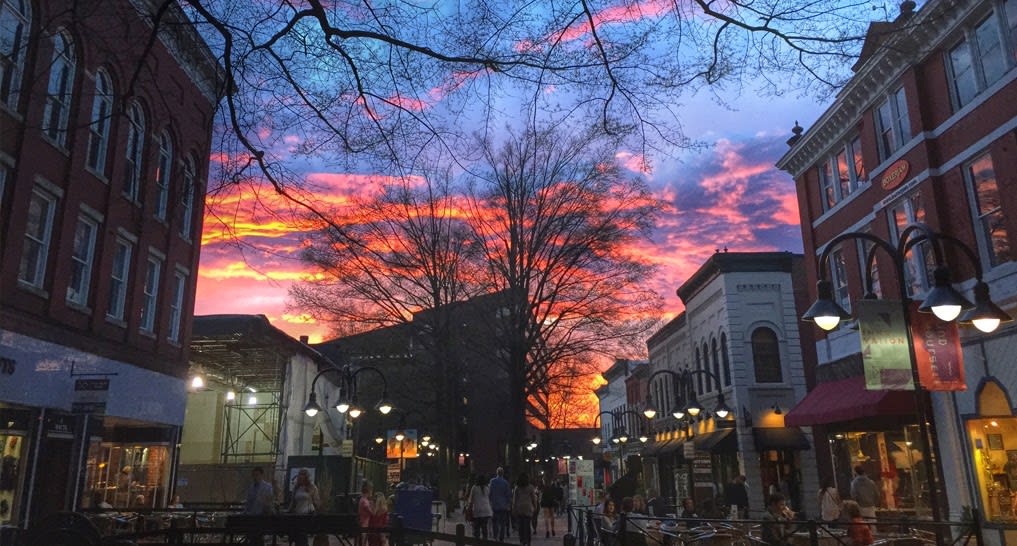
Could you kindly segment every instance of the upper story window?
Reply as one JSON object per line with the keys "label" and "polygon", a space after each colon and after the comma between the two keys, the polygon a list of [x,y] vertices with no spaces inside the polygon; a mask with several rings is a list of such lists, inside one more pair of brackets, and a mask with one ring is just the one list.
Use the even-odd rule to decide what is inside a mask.
{"label": "upper story window", "polygon": [[728,351],[728,346],[726,334],[722,332],[721,337],[721,354],[723,370],[723,376],[724,386],[731,386],[731,376],[730,361]]}
{"label": "upper story window", "polygon": [[106,167],[113,101],[112,85],[109,77],[103,69],[96,71],[95,82],[95,92],[93,100],[89,129],[89,143],[87,161],[87,167],[100,176],[106,177]]}
{"label": "upper story window", "polygon": [[751,335],[751,340],[755,377],[757,383],[778,383],[783,382],[779,343],[777,335],[771,328],[761,327],[754,330]]}
{"label": "upper story window", "polygon": [[711,349],[713,365],[713,372],[716,377],[716,385],[718,392],[721,388],[721,374],[718,341],[715,338],[711,340]]}
{"label": "upper story window", "polygon": [[30,26],[31,17],[29,0],[0,0],[0,102],[13,109],[17,109],[22,76],[24,70]]}
{"label": "upper story window", "polygon": [[1017,6],[1013,0],[1002,3],[1002,13],[997,5],[995,10],[972,28],[967,29],[963,38],[947,54],[948,73],[955,108],[961,108],[983,91],[1001,78],[1014,64],[1011,53],[1017,46],[1014,32],[1017,27]]}
{"label": "upper story window", "polygon": [[147,262],[145,281],[143,289],[143,299],[142,303],[140,327],[143,332],[153,332],[155,327],[155,316],[157,311],[158,295],[162,265],[162,260],[158,257],[154,256],[150,256]]}
{"label": "upper story window", "polygon": [[61,147],[66,147],[67,129],[70,110],[75,66],[73,45],[68,36],[61,32],[53,35],[53,57],[50,65],[49,78],[42,127],[44,134],[54,143]]}
{"label": "upper story window", "polygon": [[186,240],[190,240],[193,220],[193,208],[195,193],[195,184],[196,174],[195,161],[193,157],[188,157],[184,163],[181,192],[180,213],[180,236]]}
{"label": "upper story window", "polygon": [[877,107],[876,116],[879,148],[881,159],[885,160],[890,156],[912,137],[905,94],[903,87],[896,90],[882,103]]}
{"label": "upper story window", "polygon": [[[862,239],[857,242],[858,248],[858,252],[859,266],[864,294],[870,289],[870,285],[866,282],[871,279],[871,291],[877,298],[882,296],[881,286],[878,271],[878,260],[874,259],[871,263],[868,273],[868,279],[866,275],[866,270],[868,255],[874,244],[873,242]],[[863,231],[867,233],[871,233],[871,229],[867,228]],[[879,251],[877,248],[876,253],[878,258]]]}
{"label": "upper story window", "polygon": [[132,102],[129,106],[127,112],[128,123],[127,146],[125,153],[125,176],[123,192],[130,200],[137,201],[139,196],[139,189],[141,177],[145,127],[145,118],[140,106],[137,102]]}
{"label": "upper story window", "polygon": [[[703,367],[706,372],[710,372],[710,357],[707,343],[704,341],[702,346],[702,350],[704,365]],[[711,392],[713,389],[713,384],[712,377],[707,373],[704,376],[705,386],[705,392]]]}
{"label": "upper story window", "polygon": [[840,201],[855,192],[867,180],[867,176],[862,159],[860,138],[856,136],[844,145],[833,150],[830,156],[820,166],[820,180],[824,211],[828,210]]}
{"label": "upper story window", "polygon": [[125,316],[125,305],[126,301],[130,268],[133,251],[133,246],[130,241],[118,237],[115,244],[114,256],[111,274],[111,281],[107,313],[107,317],[119,321],[123,320]]}
{"label": "upper story window", "polygon": [[846,260],[842,247],[839,246],[829,253],[829,266],[830,280],[833,286],[834,294],[834,299],[841,307],[850,313],[851,305],[848,283]]}
{"label": "upper story window", "polygon": [[71,254],[71,276],[67,290],[66,300],[70,303],[80,306],[87,306],[93,265],[96,236],[99,227],[94,220],[85,216],[80,216],[76,225]]}
{"label": "upper story window", "polygon": [[159,161],[157,166],[156,179],[156,192],[155,217],[165,221],[167,210],[173,153],[171,138],[167,131],[163,131],[160,135],[159,142]]}
{"label": "upper story window", "polygon": [[1001,207],[1001,199],[991,154],[985,153],[976,159],[967,166],[965,174],[973,196],[974,214],[978,230],[978,241],[984,262],[994,266],[1013,260],[1013,255],[1006,226],[1005,216]]}
{"label": "upper story window", "polygon": [[[931,286],[931,274],[935,268],[935,263],[930,241],[923,241],[910,249],[905,256],[905,277],[908,284],[907,289],[910,297],[923,292]],[[920,191],[915,191],[893,204],[888,210],[892,243],[896,245],[904,229],[912,223],[925,223],[925,212]]]}
{"label": "upper story window", "polygon": [[[694,385],[696,393],[699,395],[703,394],[703,374],[697,373],[695,378]],[[702,366],[700,350],[698,346],[695,349],[695,368],[697,372],[702,370]]]}
{"label": "upper story window", "polygon": [[29,202],[27,220],[24,235],[24,246],[19,271],[19,281],[35,288],[42,289],[44,284],[47,263],[57,198],[42,189],[36,188],[33,192]]}

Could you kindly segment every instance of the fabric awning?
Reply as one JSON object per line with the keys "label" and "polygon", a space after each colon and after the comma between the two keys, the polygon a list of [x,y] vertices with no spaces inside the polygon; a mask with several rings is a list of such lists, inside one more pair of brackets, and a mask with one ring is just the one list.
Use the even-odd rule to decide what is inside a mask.
{"label": "fabric awning", "polygon": [[778,450],[807,450],[811,448],[808,438],[800,427],[792,426],[793,427],[773,428],[753,428],[753,434],[757,451]]}
{"label": "fabric awning", "polygon": [[915,415],[915,395],[910,391],[866,390],[862,375],[850,378],[819,384],[800,402],[784,416],[785,426],[806,426],[819,425],[876,416],[897,415]]}
{"label": "fabric awning", "polygon": [[658,455],[672,452],[680,446],[683,440],[678,439],[668,439],[670,440],[665,440],[646,445],[643,450],[644,453],[650,455]]}
{"label": "fabric awning", "polygon": [[733,451],[737,451],[737,437],[734,433],[736,429],[728,428],[701,434],[694,437],[695,448],[699,451],[722,452]]}

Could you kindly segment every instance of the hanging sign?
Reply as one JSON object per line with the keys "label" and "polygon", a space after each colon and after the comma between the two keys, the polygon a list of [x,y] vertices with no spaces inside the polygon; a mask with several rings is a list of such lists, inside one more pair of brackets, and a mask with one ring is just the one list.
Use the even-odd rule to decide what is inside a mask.
{"label": "hanging sign", "polygon": [[90,413],[100,415],[105,414],[109,395],[110,381],[107,377],[100,379],[76,379],[74,385],[74,392],[72,400],[72,413]]}
{"label": "hanging sign", "polygon": [[858,300],[856,304],[866,388],[870,390],[913,390],[910,355],[908,351],[905,324],[905,319],[900,301],[886,300]]}
{"label": "hanging sign", "polygon": [[416,429],[408,429],[402,430],[403,436],[401,441],[396,437],[401,430],[393,429],[387,430],[386,457],[389,459],[399,459],[414,458],[418,457],[417,444],[417,440],[418,434]]}
{"label": "hanging sign", "polygon": [[966,390],[962,354],[957,323],[940,321],[934,314],[917,311],[918,303],[912,306],[911,319],[912,329],[919,379],[923,387],[931,391],[959,391]]}

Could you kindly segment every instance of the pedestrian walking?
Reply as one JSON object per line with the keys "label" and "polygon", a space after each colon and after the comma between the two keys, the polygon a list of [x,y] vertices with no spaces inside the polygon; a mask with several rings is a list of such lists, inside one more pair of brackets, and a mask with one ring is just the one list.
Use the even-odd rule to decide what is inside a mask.
{"label": "pedestrian walking", "polygon": [[[300,469],[297,474],[293,490],[291,494],[291,498],[288,512],[292,514],[301,515],[309,515],[314,513],[317,506],[320,502],[317,488],[310,480],[308,469]],[[308,546],[308,536],[304,533],[296,533],[290,536],[290,541],[296,546]]]}
{"label": "pedestrian walking", "polygon": [[512,504],[512,488],[504,476],[504,471],[503,467],[498,467],[495,475],[489,483],[488,495],[492,510],[493,538],[499,541],[504,541],[510,534],[510,524]]}
{"label": "pedestrian walking", "polygon": [[743,475],[738,475],[731,482],[725,485],[724,492],[724,500],[726,507],[731,510],[732,506],[737,513],[729,515],[744,518],[748,516],[748,490],[746,486],[746,477]]}
{"label": "pedestrian walking", "polygon": [[[372,516],[374,511],[373,506],[373,484],[368,480],[363,480],[361,490],[361,496],[358,502],[357,514],[359,526],[361,530],[369,528]],[[361,546],[365,543],[363,531],[357,535],[356,546]]]}
{"label": "pedestrian walking", "polygon": [[820,510],[821,520],[828,523],[835,522],[840,518],[841,508],[841,498],[832,478],[826,478],[823,482],[818,494],[818,503]]}
{"label": "pedestrian walking", "polygon": [[873,522],[876,516],[876,509],[879,503],[879,491],[874,481],[867,476],[863,466],[859,465],[855,467],[855,477],[852,482],[850,488],[851,497],[859,505],[861,516]]}
{"label": "pedestrian walking", "polygon": [[493,512],[489,497],[489,485],[488,481],[484,475],[479,474],[470,490],[467,500],[467,509],[471,512],[472,518],[473,534],[474,538],[482,538],[486,540],[488,537],[488,524],[491,519]]}
{"label": "pedestrian walking", "polygon": [[850,522],[848,526],[848,537],[851,541],[851,546],[867,546],[872,544],[874,540],[871,528],[866,523],[862,516],[860,508],[857,502],[848,500],[843,502],[843,512]]}
{"label": "pedestrian walking", "polygon": [[542,490],[540,504],[544,517],[545,535],[545,539],[555,535],[555,514],[558,502],[558,498],[561,491],[556,482],[551,482],[551,484]]}
{"label": "pedestrian walking", "polygon": [[[244,507],[244,514],[249,515],[268,515],[274,513],[274,493],[272,485],[264,479],[264,470],[260,467],[256,467],[251,470],[252,483],[247,487],[246,491]],[[248,537],[249,543],[256,546],[261,546],[264,542],[264,537],[259,534],[253,534]]]}
{"label": "pedestrian walking", "polygon": [[527,474],[521,473],[518,478],[513,492],[512,507],[512,513],[516,520],[519,533],[519,542],[520,546],[530,546],[532,534],[531,531],[531,523],[537,511],[538,502],[536,489],[529,481]]}
{"label": "pedestrian walking", "polygon": [[[372,504],[372,511],[369,522],[372,529],[385,529],[388,525],[388,500],[383,493],[379,492],[375,494]],[[386,546],[387,540],[385,534],[377,532],[369,533],[367,538],[368,546]]]}

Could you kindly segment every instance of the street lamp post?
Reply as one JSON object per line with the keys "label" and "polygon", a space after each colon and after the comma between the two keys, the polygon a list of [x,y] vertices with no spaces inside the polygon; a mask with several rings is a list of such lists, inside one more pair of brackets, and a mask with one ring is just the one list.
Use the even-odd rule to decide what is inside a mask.
{"label": "street lamp post", "polygon": [[[818,263],[817,301],[802,315],[802,320],[811,321],[824,330],[833,330],[843,320],[851,317],[833,298],[832,283],[828,280],[830,252],[845,240],[860,240],[872,243],[865,256],[865,299],[876,299],[873,289],[872,269],[877,249],[883,250],[895,267],[897,286],[903,314],[903,321],[913,383],[920,438],[920,446],[927,461],[925,469],[930,495],[929,503],[934,520],[941,519],[939,500],[940,493],[938,477],[940,461],[932,416],[929,412],[929,395],[920,382],[914,340],[911,329],[911,300],[907,287],[906,269],[907,253],[926,241],[931,247],[936,266],[934,273],[935,286],[928,292],[919,308],[919,312],[931,312],[944,321],[958,320],[960,324],[972,324],[981,331],[991,332],[1002,322],[1014,320],[990,300],[988,285],[982,280],[982,268],[974,252],[963,242],[949,235],[936,232],[924,224],[911,224],[901,232],[897,245],[866,232],[846,232],[834,238],[826,244]],[[956,248],[970,261],[975,273],[974,305],[952,288],[950,272],[944,261],[944,243]]]}
{"label": "street lamp post", "polygon": [[[680,420],[687,414],[692,417],[697,417],[703,409],[697,398],[692,382],[693,375],[704,375],[712,379],[719,387],[721,384],[720,379],[714,374],[706,370],[684,370],[680,373],[672,370],[662,369],[651,374],[647,382],[646,407],[643,411],[643,415],[648,419],[656,417],[658,410],[650,401],[650,387],[654,378],[659,375],[670,375],[674,381],[673,388],[680,397],[681,402],[672,414],[675,419]],[[714,414],[721,419],[726,419],[732,411],[726,404],[724,393],[719,390]]]}
{"label": "street lamp post", "polygon": [[304,408],[305,414],[312,418],[323,409],[317,402],[315,387],[320,377],[327,373],[339,373],[339,394],[336,405],[337,411],[344,414],[348,412],[351,418],[356,419],[365,411],[360,407],[357,397],[357,376],[364,372],[371,372],[375,374],[381,379],[383,387],[383,393],[376,405],[376,409],[385,416],[394,408],[388,398],[387,381],[384,375],[379,369],[369,366],[360,367],[354,370],[351,366],[346,365],[341,368],[327,368],[318,372],[312,380],[308,401]]}

